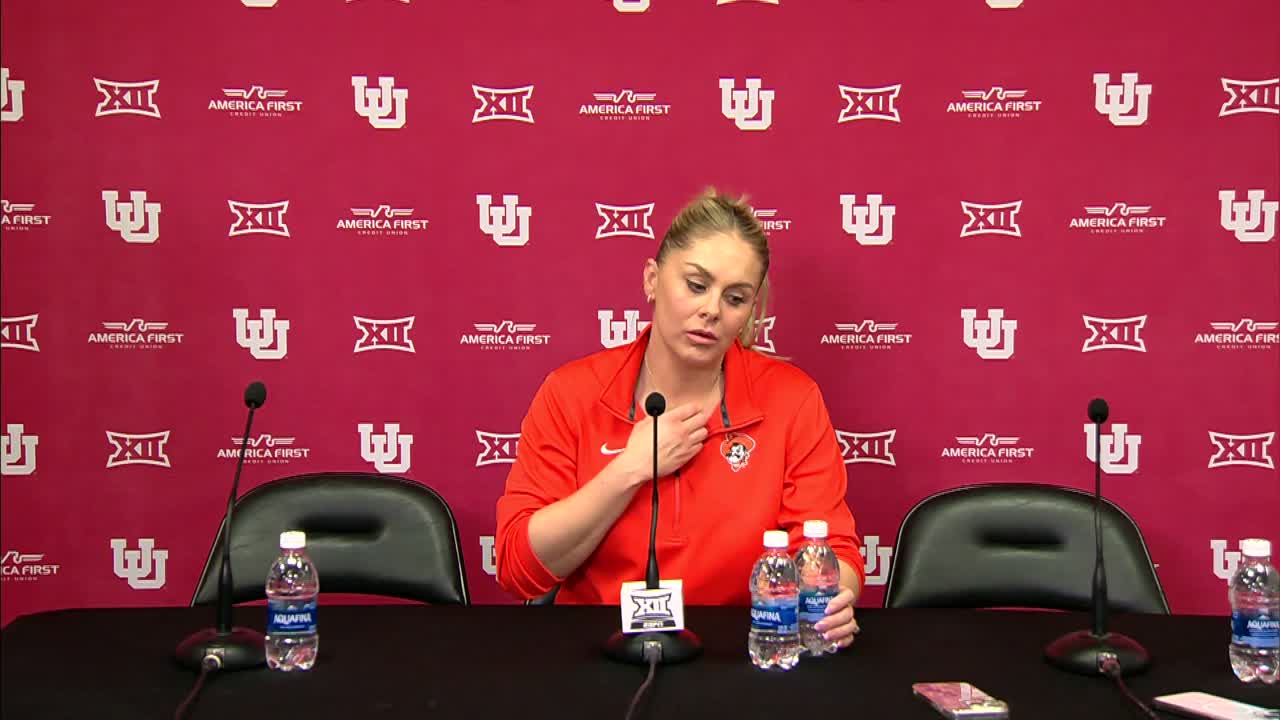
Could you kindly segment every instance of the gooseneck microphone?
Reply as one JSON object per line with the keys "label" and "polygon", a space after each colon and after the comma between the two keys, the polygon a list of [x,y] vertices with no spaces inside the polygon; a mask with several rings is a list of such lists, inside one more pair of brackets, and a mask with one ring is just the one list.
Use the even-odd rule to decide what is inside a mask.
{"label": "gooseneck microphone", "polygon": [[244,400],[249,410],[234,477],[220,534],[223,547],[217,589],[215,627],[202,629],[187,638],[175,649],[175,658],[179,664],[194,670],[213,669],[226,671],[252,668],[265,664],[264,636],[255,630],[232,626],[232,601],[233,589],[231,563],[232,517],[241,473],[255,410],[263,406],[266,398],[266,388],[262,382],[254,381],[245,389]]}
{"label": "gooseneck microphone", "polygon": [[[702,652],[702,644],[698,637],[687,629],[655,631],[633,633],[615,632],[609,639],[604,648],[605,655],[616,661],[640,665],[667,664],[683,662],[697,657]],[[656,552],[656,532],[659,507],[658,430],[658,419],[666,410],[666,401],[662,394],[654,392],[645,397],[644,410],[653,420],[653,470],[650,533],[644,592],[661,591],[660,577]]]}
{"label": "gooseneck microphone", "polygon": [[1101,520],[1102,495],[1101,486],[1101,445],[1102,425],[1109,417],[1109,407],[1105,400],[1096,397],[1089,404],[1087,409],[1089,420],[1094,423],[1095,496],[1094,513],[1095,537],[1095,565],[1092,583],[1092,631],[1081,630],[1066,634],[1049,644],[1045,650],[1046,660],[1060,669],[1087,675],[1105,674],[1110,675],[1135,673],[1144,670],[1150,663],[1150,654],[1138,642],[1124,635],[1107,631],[1108,611],[1107,586],[1103,555]]}

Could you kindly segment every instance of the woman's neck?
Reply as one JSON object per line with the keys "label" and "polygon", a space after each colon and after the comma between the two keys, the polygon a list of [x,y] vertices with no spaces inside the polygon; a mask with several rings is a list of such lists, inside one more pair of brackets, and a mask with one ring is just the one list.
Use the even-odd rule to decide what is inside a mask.
{"label": "woman's neck", "polygon": [[642,397],[656,391],[664,394],[668,409],[689,403],[696,403],[704,408],[709,403],[719,402],[721,394],[721,368],[719,363],[706,367],[690,367],[678,361],[674,355],[659,345],[651,334],[650,340],[645,352],[638,387],[643,388]]}

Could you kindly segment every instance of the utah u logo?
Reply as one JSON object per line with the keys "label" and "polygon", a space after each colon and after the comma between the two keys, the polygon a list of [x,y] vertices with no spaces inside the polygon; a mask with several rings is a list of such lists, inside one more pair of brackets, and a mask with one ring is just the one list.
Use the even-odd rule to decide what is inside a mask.
{"label": "utah u logo", "polygon": [[130,203],[119,202],[119,192],[105,189],[101,194],[104,202],[106,225],[110,229],[118,232],[127,243],[150,244],[158,240],[158,217],[161,211],[160,202],[146,202],[146,191],[130,191]]}
{"label": "utah u logo", "polygon": [[483,571],[491,576],[496,576],[496,564],[495,537],[491,535],[486,536],[482,535],[479,538],[481,549]]}
{"label": "utah u logo", "polygon": [[[1112,434],[1104,434],[1101,438],[1101,448],[1102,458],[1100,463],[1102,471],[1108,474],[1133,474],[1138,468],[1141,436],[1136,434],[1127,434],[1127,423],[1112,423]],[[1095,447],[1097,440],[1097,429],[1093,423],[1083,425],[1086,436],[1086,456],[1092,462],[1098,462]]]}
{"label": "utah u logo", "polygon": [[36,469],[36,448],[38,444],[38,435],[24,435],[24,424],[7,424],[6,429],[6,434],[0,437],[0,475],[10,476],[20,476],[31,475]]}
{"label": "utah u logo", "polygon": [[400,423],[384,423],[384,434],[373,434],[373,425],[369,423],[360,423],[357,428],[360,438],[360,450],[362,459],[372,463],[380,473],[406,473],[411,467],[411,448],[414,438],[412,434],[399,434]]}
{"label": "utah u logo", "polygon": [[639,310],[623,310],[624,320],[620,321],[613,321],[613,312],[609,310],[599,310],[597,316],[600,322],[600,338],[602,346],[606,348],[617,347],[634,341],[640,331],[647,327],[650,323],[649,321],[639,322]]}
{"label": "utah u logo", "polygon": [[879,535],[865,535],[864,540],[864,546],[859,549],[864,558],[865,571],[866,575],[865,584],[871,586],[886,585],[890,569],[894,546],[879,545]]}
{"label": "utah u logo", "polygon": [[23,93],[25,89],[25,81],[10,79],[10,68],[0,68],[0,121],[7,122],[15,122],[23,118]]}
{"label": "utah u logo", "polygon": [[[165,572],[168,550],[154,549],[155,542],[154,538],[139,538],[139,550],[126,550],[127,540],[122,538],[110,539],[110,544],[113,551],[114,571],[117,577],[127,580],[130,587],[136,590],[150,590],[163,588],[165,581]],[[154,578],[145,579],[154,573]]]}
{"label": "utah u logo", "polygon": [[1010,358],[1014,354],[1017,320],[1003,320],[1005,309],[995,308],[988,310],[988,320],[977,320],[977,309],[961,309],[963,324],[963,338],[966,346],[976,350],[978,355],[985,360],[1002,360]]}
{"label": "utah u logo", "polygon": [[116,82],[94,78],[94,84],[103,97],[95,111],[95,117],[100,117],[121,114],[132,114],[156,118],[161,118],[160,111],[154,100],[154,95],[158,90],[159,80],[140,82]]}
{"label": "utah u logo", "polygon": [[287,335],[290,325],[290,320],[276,320],[276,310],[272,308],[262,308],[259,320],[248,320],[248,308],[233,308],[233,315],[235,319],[237,344],[249,351],[254,358],[260,360],[280,360],[287,354]]}
{"label": "utah u logo", "polygon": [[1239,242],[1267,242],[1275,237],[1277,212],[1280,211],[1280,201],[1264,201],[1265,191],[1251,189],[1246,192],[1248,202],[1235,202],[1236,191],[1232,190],[1223,190],[1219,192],[1221,207],[1221,226],[1228,231],[1233,231]]}
{"label": "utah u logo", "polygon": [[866,246],[882,246],[891,242],[893,235],[893,218],[896,212],[896,205],[882,205],[882,194],[870,194],[866,196],[868,204],[864,206],[856,204],[856,194],[841,194],[840,200],[843,211],[842,218],[842,225],[845,232],[856,237],[858,244]]}
{"label": "utah u logo", "polygon": [[614,9],[621,13],[642,13],[647,11],[650,6],[650,0],[613,0]]}
{"label": "utah u logo", "polygon": [[775,90],[761,90],[762,80],[758,78],[747,78],[745,82],[746,90],[735,90],[735,78],[721,78],[718,83],[722,93],[722,114],[728,119],[733,120],[738,128],[745,131],[760,131],[768,129],[772,123],[772,105],[775,95]]}
{"label": "utah u logo", "polygon": [[1108,117],[1112,124],[1118,126],[1140,126],[1146,122],[1148,115],[1148,102],[1153,86],[1149,84],[1137,85],[1138,73],[1122,73],[1121,84],[1110,84],[1110,73],[1096,73],[1092,76],[1095,87],[1095,107],[1098,112]]}
{"label": "utah u logo", "polygon": [[406,104],[408,88],[394,88],[395,78],[392,76],[379,76],[378,87],[371,89],[367,88],[368,80],[367,76],[352,76],[352,84],[354,91],[354,108],[359,116],[367,118],[372,127],[379,129],[399,129],[405,126],[406,118]]}
{"label": "utah u logo", "polygon": [[482,194],[476,196],[479,213],[479,224],[481,231],[491,236],[496,244],[503,247],[515,247],[527,245],[529,238],[529,227],[532,208],[528,206],[519,206],[519,195],[503,195],[503,206],[492,207],[492,195]]}
{"label": "utah u logo", "polygon": [[1210,539],[1210,546],[1213,553],[1213,572],[1216,577],[1229,582],[1235,574],[1241,561],[1241,551],[1227,551],[1227,541],[1222,539]]}

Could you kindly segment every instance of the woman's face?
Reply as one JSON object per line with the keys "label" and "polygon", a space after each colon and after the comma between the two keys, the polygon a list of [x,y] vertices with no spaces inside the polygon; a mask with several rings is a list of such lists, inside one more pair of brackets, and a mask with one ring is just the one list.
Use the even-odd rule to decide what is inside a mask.
{"label": "woman's face", "polygon": [[725,353],[746,324],[753,310],[758,286],[762,278],[762,266],[754,249],[735,234],[716,233],[692,239],[687,249],[670,251],[660,266],[652,259],[646,264],[644,282],[646,295],[654,296],[653,334],[679,359],[698,368],[719,365]]}

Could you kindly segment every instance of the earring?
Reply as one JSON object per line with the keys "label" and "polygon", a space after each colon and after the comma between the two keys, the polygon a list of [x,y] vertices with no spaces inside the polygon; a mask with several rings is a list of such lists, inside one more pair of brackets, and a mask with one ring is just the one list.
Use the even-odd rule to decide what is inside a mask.
{"label": "earring", "polygon": [[652,294],[648,294],[650,295],[647,295],[647,302],[649,303],[653,303],[654,301],[654,297]]}

